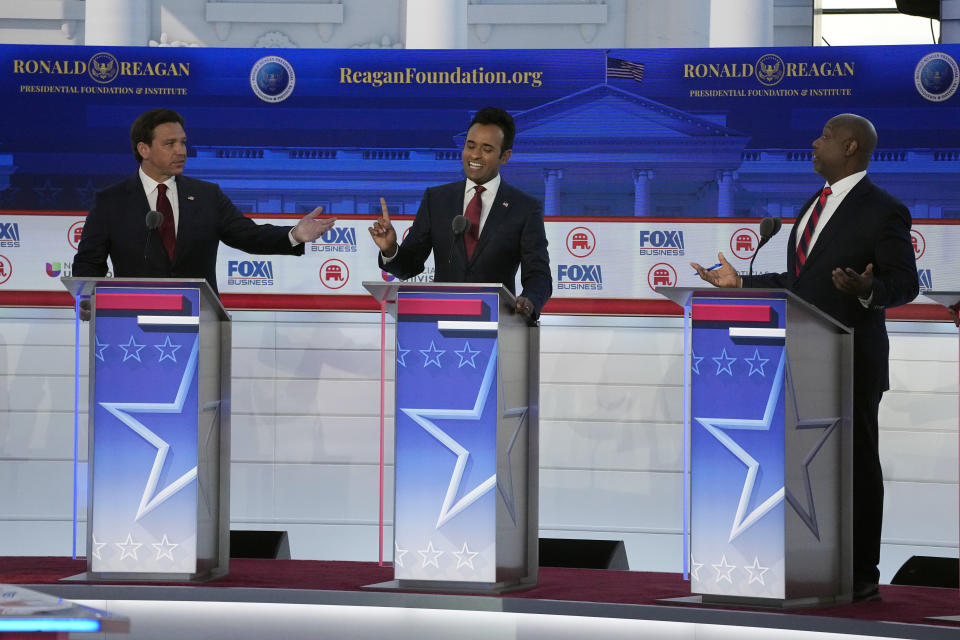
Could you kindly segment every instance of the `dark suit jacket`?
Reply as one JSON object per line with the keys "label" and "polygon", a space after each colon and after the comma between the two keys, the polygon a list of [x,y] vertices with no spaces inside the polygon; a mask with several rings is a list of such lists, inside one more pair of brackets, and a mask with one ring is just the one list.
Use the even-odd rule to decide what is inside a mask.
{"label": "dark suit jacket", "polygon": [[433,250],[437,282],[501,282],[514,294],[517,269],[521,269],[522,294],[532,302],[537,316],[552,293],[552,284],[542,206],[538,200],[507,184],[502,180],[471,260],[467,261],[462,235],[455,237],[452,231],[452,220],[463,212],[465,180],[429,188],[425,192],[413,224],[394,259],[385,265],[379,257],[380,268],[404,280],[423,272],[425,260]]}
{"label": "dark suit jacket", "polygon": [[[889,388],[888,357],[889,347],[885,324],[885,308],[906,304],[918,296],[919,288],[915,257],[910,237],[911,215],[902,203],[874,184],[865,176],[847,195],[820,234],[799,274],[795,277],[797,224],[791,232],[787,252],[787,269],[785,273],[756,275],[749,284],[755,287],[779,287],[789,289],[854,330],[854,389],[884,391]],[[831,273],[834,268],[851,268],[861,274],[872,262],[874,277],[871,307],[865,309],[856,296],[839,291],[832,283]],[[797,221],[813,202],[815,194],[800,211]]]}
{"label": "dark suit jacket", "polygon": [[107,273],[107,256],[111,259],[115,277],[144,277],[205,278],[216,292],[216,259],[220,242],[249,253],[303,255],[304,245],[291,246],[288,236],[290,228],[264,224],[259,225],[244,216],[215,184],[182,176],[176,178],[179,209],[179,220],[174,258],[171,264],[157,232],[148,232],[145,221],[149,205],[138,173],[98,193],[93,207],[87,216],[78,250],[73,262],[72,275],[100,277]]}

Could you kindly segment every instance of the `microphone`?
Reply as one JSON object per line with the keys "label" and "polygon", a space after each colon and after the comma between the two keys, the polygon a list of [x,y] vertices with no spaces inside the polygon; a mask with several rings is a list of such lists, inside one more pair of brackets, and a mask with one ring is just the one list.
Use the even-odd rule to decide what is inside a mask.
{"label": "microphone", "polygon": [[162,223],[163,217],[159,211],[151,210],[146,214],[145,221],[146,226],[149,231],[153,231],[159,228]]}
{"label": "microphone", "polygon": [[452,219],[452,230],[455,236],[459,236],[462,235],[470,230],[471,224],[470,220],[462,215],[458,215]]}
{"label": "microphone", "polygon": [[782,226],[782,222],[780,218],[776,217],[767,217],[762,219],[759,228],[759,232],[761,240],[760,246],[763,246],[771,238],[778,233]]}
{"label": "microphone", "polygon": [[148,231],[144,248],[144,261],[147,262],[147,250],[152,232],[158,229],[163,220],[163,216],[159,211],[151,210],[145,215],[145,224]]}
{"label": "microphone", "polygon": [[752,282],[752,273],[754,261],[759,251],[772,237],[778,233],[782,226],[782,220],[778,217],[765,217],[760,221],[759,229],[760,241],[751,259],[749,266],[749,277]]}
{"label": "microphone", "polygon": [[463,215],[458,215],[453,218],[451,225],[452,231],[454,235],[451,244],[448,260],[448,264],[452,264],[452,259],[456,244],[457,238],[462,236],[470,230],[471,225],[471,221]]}

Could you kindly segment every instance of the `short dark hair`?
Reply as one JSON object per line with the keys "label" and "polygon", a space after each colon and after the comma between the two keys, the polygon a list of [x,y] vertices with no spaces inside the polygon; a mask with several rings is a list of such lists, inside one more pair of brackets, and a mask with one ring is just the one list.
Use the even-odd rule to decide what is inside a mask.
{"label": "short dark hair", "polygon": [[178,123],[183,127],[185,126],[183,117],[178,113],[168,108],[158,108],[144,112],[133,122],[130,132],[130,136],[133,154],[138,164],[142,163],[143,159],[136,146],[141,142],[151,146],[154,136],[154,129],[158,126],[165,123]]}
{"label": "short dark hair", "polygon": [[474,124],[495,125],[499,127],[503,133],[503,142],[501,153],[512,149],[513,144],[516,132],[516,127],[512,116],[504,110],[496,107],[484,107],[477,112],[470,123],[471,128]]}

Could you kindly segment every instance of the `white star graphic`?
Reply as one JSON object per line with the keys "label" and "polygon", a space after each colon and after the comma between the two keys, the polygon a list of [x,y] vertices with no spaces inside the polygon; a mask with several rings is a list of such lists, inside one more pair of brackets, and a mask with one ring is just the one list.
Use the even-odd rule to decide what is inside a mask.
{"label": "white star graphic", "polygon": [[101,553],[102,548],[108,543],[97,542],[95,535],[92,535],[92,547],[91,553],[93,557],[99,560],[102,560]]}
{"label": "white star graphic", "polygon": [[124,362],[131,358],[135,359],[141,363],[140,352],[146,345],[140,345],[136,343],[132,334],[129,341],[126,345],[119,345],[124,351],[123,363]]}
{"label": "white star graphic", "polygon": [[418,554],[423,558],[422,569],[432,564],[434,567],[439,568],[438,561],[439,556],[445,552],[434,549],[432,544],[432,540],[430,540],[426,549],[422,550],[418,550]]}
{"label": "white star graphic", "polygon": [[95,336],[96,345],[95,350],[96,348],[96,358],[100,360],[100,361],[104,361],[103,352],[109,346],[109,344],[100,343],[99,338]]}
{"label": "white star graphic", "polygon": [[784,497],[819,542],[819,532],[809,468],[812,462],[841,421],[840,417],[800,420],[797,393],[792,376],[788,365],[787,371],[788,391],[793,399],[793,403],[796,419],[796,429],[823,429],[822,435],[813,445],[801,463],[802,469],[802,483],[808,508],[804,508],[797,497],[788,488]]}
{"label": "white star graphic", "polygon": [[717,573],[716,582],[719,582],[725,579],[728,583],[732,584],[731,572],[736,568],[736,565],[732,565],[728,564],[724,554],[722,557],[721,563],[717,564],[712,564],[712,566]]}
{"label": "white star graphic", "polygon": [[746,565],[743,567],[748,573],[750,575],[748,584],[752,584],[754,582],[760,582],[760,584],[765,586],[763,575],[770,569],[767,567],[763,567],[759,565],[759,561],[756,555],[753,565]]}
{"label": "white star graphic", "polygon": [[440,355],[444,354],[446,350],[440,350],[436,348],[434,341],[431,341],[430,349],[420,349],[421,354],[425,356],[425,360],[424,367],[426,367],[433,362],[439,369],[441,366],[439,359]]}
{"label": "white star graphic", "polygon": [[156,560],[160,560],[162,557],[166,557],[173,561],[174,559],[172,553],[173,549],[179,546],[179,544],[169,542],[167,535],[165,533],[160,543],[151,543],[157,553]]}
{"label": "white star graphic", "polygon": [[701,361],[705,358],[701,356],[699,357],[695,355],[695,352],[691,352],[691,370],[695,373],[699,375],[700,373],[699,368]]}
{"label": "white star graphic", "polygon": [[394,562],[400,567],[404,567],[403,560],[404,555],[408,554],[408,550],[401,549],[395,540],[395,545]]}
{"label": "white star graphic", "polygon": [[[504,418],[510,418],[514,417],[518,418],[516,427],[504,455],[507,462],[506,466],[506,479],[502,482],[498,481],[498,490],[504,502],[513,523],[516,527],[517,521],[515,511],[515,499],[512,472],[513,466],[511,462],[512,452],[527,417],[528,413],[528,407],[517,407],[515,408],[505,409],[502,416]],[[507,397],[501,393],[501,397]]]}
{"label": "white star graphic", "polygon": [[459,351],[454,352],[459,356],[460,360],[458,368],[468,365],[476,369],[475,358],[480,352],[480,350],[471,350],[470,346],[468,341],[465,341],[465,345],[463,349]]}
{"label": "white star graphic", "polygon": [[132,536],[129,532],[126,540],[123,542],[113,543],[120,548],[121,552],[120,560],[130,557],[138,561],[137,552],[138,549],[143,543],[136,543],[132,541]]}
{"label": "white star graphic", "polygon": [[704,565],[695,561],[693,554],[691,553],[690,559],[691,567],[690,573],[693,581],[700,581],[699,575],[699,571]]}
{"label": "white star graphic", "polygon": [[152,345],[159,350],[160,354],[159,362],[163,362],[166,358],[176,363],[176,359],[175,355],[177,351],[183,345],[174,345],[171,341],[168,334],[163,345]]}
{"label": "white star graphic", "polygon": [[722,351],[721,356],[715,357],[712,358],[717,365],[716,375],[720,375],[721,372],[725,372],[732,376],[733,374],[731,369],[733,362],[735,362],[737,358],[732,357],[728,357],[725,347]]}
{"label": "white star graphic", "polygon": [[396,347],[397,357],[397,363],[401,366],[405,367],[405,356],[411,351],[408,349],[403,349],[398,343]]}
{"label": "white star graphic", "polygon": [[749,514],[745,513],[753,492],[759,467],[759,463],[728,435],[723,429],[738,430],[769,431],[776,407],[783,385],[786,354],[785,349],[781,356],[774,381],[771,386],[763,417],[759,419],[723,418],[693,418],[700,424],[748,468],[736,513],[733,522],[729,538],[731,542],[785,498],[783,485]]}
{"label": "white star graphic", "polygon": [[454,503],[469,456],[469,451],[427,418],[479,421],[496,374],[496,346],[494,345],[474,406],[470,409],[449,409],[401,408],[400,410],[454,453],[457,458],[436,525],[437,529],[451,518],[481,497],[494,487],[496,480],[495,473]]}
{"label": "white star graphic", "polygon": [[468,566],[471,570],[475,569],[473,564],[473,560],[480,552],[473,552],[469,551],[466,541],[465,541],[461,550],[451,552],[457,559],[457,570],[462,566]]}
{"label": "white star graphic", "polygon": [[162,439],[140,422],[132,417],[129,413],[181,413],[197,366],[198,350],[198,340],[195,340],[181,380],[180,386],[173,402],[163,403],[102,402],[100,405],[157,449],[153,465],[143,492],[135,520],[138,520],[164,502],[196,478],[197,470],[196,465],[158,493],[156,489],[170,446],[167,442]]}
{"label": "white star graphic", "polygon": [[761,358],[759,352],[758,348],[755,348],[755,355],[751,358],[745,358],[745,362],[749,363],[750,369],[748,376],[752,376],[756,371],[763,377],[765,377],[764,366],[769,360],[768,358]]}

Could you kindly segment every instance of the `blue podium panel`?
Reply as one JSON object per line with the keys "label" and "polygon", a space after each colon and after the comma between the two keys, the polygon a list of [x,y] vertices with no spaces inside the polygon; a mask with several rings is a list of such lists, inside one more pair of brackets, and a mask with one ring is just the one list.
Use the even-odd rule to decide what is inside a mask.
{"label": "blue podium panel", "polygon": [[497,579],[497,502],[498,346],[499,297],[496,291],[433,291],[401,291],[397,297],[396,423],[394,565],[395,579],[490,583]]}
{"label": "blue podium panel", "polygon": [[693,593],[779,599],[786,598],[785,543],[785,470],[786,384],[789,368],[785,343],[786,299],[744,299],[696,297],[694,301],[691,364],[691,551],[691,588]]}
{"label": "blue podium panel", "polygon": [[198,374],[200,291],[196,288],[99,286],[95,298],[94,347],[91,354],[92,442],[88,567],[96,573],[161,573],[194,574],[197,570],[197,550]]}

